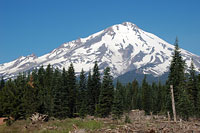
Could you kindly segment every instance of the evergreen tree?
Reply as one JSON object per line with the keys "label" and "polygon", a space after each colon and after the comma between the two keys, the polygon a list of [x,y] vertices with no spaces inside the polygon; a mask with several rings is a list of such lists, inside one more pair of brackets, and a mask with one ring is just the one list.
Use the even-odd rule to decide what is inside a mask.
{"label": "evergreen tree", "polygon": [[0,86],[0,91],[5,85],[5,79],[4,81],[3,77],[1,77]]}
{"label": "evergreen tree", "polygon": [[69,86],[68,81],[68,73],[65,69],[64,67],[63,69],[61,83],[62,84],[61,91],[61,99],[60,97],[61,101],[62,109],[62,113],[61,117],[64,118],[69,117],[70,111],[69,102],[68,100],[70,96],[69,89],[68,84]]}
{"label": "evergreen tree", "polygon": [[68,94],[67,99],[69,103],[69,109],[70,111],[68,116],[71,118],[72,117],[74,117],[74,113],[76,112],[76,107],[75,109],[76,105],[75,107],[76,103],[76,78],[74,68],[72,63],[71,63],[68,69],[67,80],[68,90]]}
{"label": "evergreen tree", "polygon": [[142,100],[142,92],[141,87],[138,92],[137,97],[136,109],[142,110],[142,105],[143,107],[142,103],[143,105]]}
{"label": "evergreen tree", "polygon": [[15,100],[13,101],[14,105],[13,108],[14,106],[14,111],[11,112],[11,116],[15,119],[13,120],[24,119],[26,118],[26,114],[25,99],[25,89],[27,84],[24,72],[23,74],[19,74],[15,80],[14,79],[15,87],[16,87],[15,90],[13,90],[15,93],[15,97],[14,95]]}
{"label": "evergreen tree", "polygon": [[187,88],[189,96],[190,101],[191,101],[194,108],[195,114],[196,110],[195,112],[197,106],[197,102],[198,88],[197,78],[196,73],[194,69],[195,69],[194,67],[193,60],[191,63],[189,74],[189,79],[187,83]]}
{"label": "evergreen tree", "polygon": [[78,100],[79,106],[78,110],[79,114],[82,118],[86,115],[87,111],[86,110],[87,101],[86,101],[87,99],[86,90],[87,92],[86,87],[86,82],[85,73],[83,69],[82,70],[80,74],[79,89],[79,93],[77,94],[79,94],[77,98]]}
{"label": "evergreen tree", "polygon": [[200,87],[199,89],[197,97],[197,101],[196,110],[196,114],[199,118],[200,116]]}
{"label": "evergreen tree", "polygon": [[160,98],[158,101],[158,97],[159,99],[161,95],[159,91],[160,91],[156,83],[154,82],[153,81],[151,88],[152,90],[151,91],[152,97],[151,95],[152,99],[151,97],[152,109],[153,113],[158,113],[156,112],[160,111],[161,105],[160,101],[162,100]]}
{"label": "evergreen tree", "polygon": [[135,79],[132,83],[133,92],[133,96],[132,101],[133,99],[132,103],[133,103],[132,107],[133,109],[137,109],[137,97],[139,89],[139,84],[137,80]]}
{"label": "evergreen tree", "polygon": [[148,115],[151,110],[151,91],[149,86],[146,80],[146,75],[145,75],[143,80],[142,83],[142,89],[141,87],[142,91],[142,107],[144,111],[145,111]]}
{"label": "evergreen tree", "polygon": [[101,86],[100,75],[98,65],[96,60],[95,63],[93,70],[92,79],[92,95],[93,99],[92,97],[93,102],[92,100],[93,106],[93,107],[94,112],[97,104],[98,104],[99,100],[100,90]]}
{"label": "evergreen tree", "polygon": [[125,96],[126,98],[125,93],[126,93],[125,90],[126,90],[124,86],[123,86],[119,80],[117,80],[116,87],[116,91],[118,91],[121,96],[122,107],[121,110],[124,111],[125,109],[125,101],[126,103],[125,98],[126,100]]}
{"label": "evergreen tree", "polygon": [[88,74],[87,85],[87,102],[88,100],[87,105],[88,106],[87,111],[89,115],[94,115],[95,109],[95,104],[93,98],[94,100],[93,96],[93,92],[92,79],[91,73],[90,70]]}
{"label": "evergreen tree", "polygon": [[106,117],[111,113],[113,101],[114,95],[114,87],[112,83],[113,83],[112,80],[112,76],[110,74],[110,68],[108,67],[104,70],[104,74],[102,84],[101,91],[99,99],[99,103],[97,107],[98,107],[96,111],[97,111],[98,116],[102,117]]}
{"label": "evergreen tree", "polygon": [[38,71],[37,73],[38,73],[37,77],[38,83],[39,88],[44,88],[44,82],[45,68],[44,70],[43,66],[41,66]]}
{"label": "evergreen tree", "polygon": [[33,76],[31,75],[29,75],[28,78],[28,82],[26,86],[25,86],[24,101],[26,112],[26,118],[31,116],[33,113],[37,112],[38,106],[38,100],[39,100],[37,95],[38,93],[38,91],[34,86]]}
{"label": "evergreen tree", "polygon": [[43,76],[45,77],[43,77],[44,81],[44,86],[49,89],[46,91],[48,91],[52,90],[51,89],[53,74],[53,69],[50,64],[49,64],[46,69]]}
{"label": "evergreen tree", "polygon": [[120,119],[123,113],[123,99],[122,94],[121,94],[119,89],[116,89],[114,95],[114,97],[112,109],[113,118],[116,119]]}
{"label": "evergreen tree", "polygon": [[198,83],[197,85],[198,89],[197,102],[196,109],[196,113],[199,118],[200,116],[200,73],[197,77]]}
{"label": "evergreen tree", "polygon": [[[44,75],[43,80],[44,78],[44,89],[43,87],[44,91],[43,89],[44,98],[44,102],[45,114],[49,115],[50,117],[53,113],[53,101],[54,103],[53,98],[53,94],[52,85],[53,72],[53,70],[50,64],[49,64],[46,69]],[[57,69],[56,70],[59,74],[59,70]],[[57,85],[55,84],[53,84],[53,85]]]}
{"label": "evergreen tree", "polygon": [[166,109],[165,105],[166,101],[166,90],[165,85],[163,85],[162,86],[161,81],[159,81],[158,86],[158,94],[157,98],[158,112],[162,112],[162,113],[166,111],[165,109]]}
{"label": "evergreen tree", "polygon": [[125,93],[124,108],[126,112],[129,112],[132,108],[133,110],[133,91],[132,84],[130,83],[128,83],[125,88]]}
{"label": "evergreen tree", "polygon": [[181,82],[183,82],[185,77],[184,71],[185,69],[185,63],[183,59],[182,58],[178,43],[178,39],[176,38],[175,44],[175,48],[174,52],[172,56],[172,60],[170,65],[168,78],[167,83],[167,89],[168,87],[167,92],[167,101],[166,105],[167,109],[168,110],[172,112],[171,99],[170,85],[173,85],[174,95],[175,105],[178,101],[179,94],[183,93],[179,91],[181,91],[181,88],[179,88]]}
{"label": "evergreen tree", "polygon": [[5,83],[5,87],[1,90],[3,91],[0,91],[1,96],[0,99],[2,111],[2,116],[6,117],[10,117],[12,112],[14,112],[16,104],[15,103],[16,99],[15,94],[15,90],[16,88],[14,82],[10,79]]}
{"label": "evergreen tree", "polygon": [[45,98],[46,96],[46,92],[44,88],[45,86],[44,87],[44,82],[45,68],[44,70],[43,66],[41,66],[38,71],[37,74],[36,79],[35,86],[38,90],[38,99],[39,99],[38,103],[39,101],[38,106],[38,113],[44,114],[48,113],[46,111],[46,102],[45,104],[46,100]]}
{"label": "evergreen tree", "polygon": [[192,108],[192,106],[191,102],[189,98],[189,96],[186,91],[186,88],[185,90],[183,85],[184,85],[184,83],[181,85],[179,86],[184,89],[181,90],[183,91],[180,91],[181,94],[179,95],[177,105],[177,114],[185,120],[188,120],[189,116],[191,116],[193,106]]}
{"label": "evergreen tree", "polygon": [[3,108],[1,99],[2,95],[1,91],[5,85],[5,82],[2,76],[0,83],[0,118],[3,114],[3,109],[1,108]]}
{"label": "evergreen tree", "polygon": [[54,73],[53,71],[52,80],[52,90],[51,88],[53,95],[53,108],[52,115],[57,118],[62,119],[66,118],[67,116],[65,112],[67,112],[63,109],[66,107],[62,105],[66,102],[62,100],[65,100],[62,98],[63,94],[63,88],[62,79],[63,74],[62,72],[62,76],[58,69],[55,69]]}

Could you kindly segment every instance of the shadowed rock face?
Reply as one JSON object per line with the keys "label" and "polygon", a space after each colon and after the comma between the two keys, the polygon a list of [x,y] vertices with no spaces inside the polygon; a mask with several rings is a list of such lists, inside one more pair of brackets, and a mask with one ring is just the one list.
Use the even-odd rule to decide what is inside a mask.
{"label": "shadowed rock face", "polygon": [[133,53],[133,47],[130,43],[125,49],[121,49],[118,51],[122,53],[122,57],[125,58],[123,59],[130,58],[132,53]]}
{"label": "shadowed rock face", "polygon": [[[75,70],[78,74],[81,72],[82,68],[87,72],[93,68],[95,60],[96,62],[97,60],[101,73],[105,67],[110,67],[112,76],[115,78],[119,76],[134,70],[141,74],[150,74],[156,77],[160,76],[165,73],[168,72],[171,59],[174,48],[174,46],[168,43],[156,36],[150,33],[144,31],[135,25],[129,22],[124,22],[124,23],[112,26],[92,35],[85,38],[80,38],[76,40],[63,44],[59,47],[48,53],[40,57],[37,57],[33,54],[26,57],[21,57],[13,61],[8,63],[0,64],[0,76],[7,78],[16,76],[19,72],[30,71],[43,65],[45,69],[48,64],[51,64],[55,68],[63,69],[63,67],[68,68],[69,64],[73,63]],[[182,49],[181,50],[181,54],[189,67],[192,58],[197,71],[200,66],[200,57]]]}
{"label": "shadowed rock face", "polygon": [[136,56],[135,55],[132,61],[133,63],[142,61],[143,57],[145,57],[145,54],[144,53],[140,51]]}

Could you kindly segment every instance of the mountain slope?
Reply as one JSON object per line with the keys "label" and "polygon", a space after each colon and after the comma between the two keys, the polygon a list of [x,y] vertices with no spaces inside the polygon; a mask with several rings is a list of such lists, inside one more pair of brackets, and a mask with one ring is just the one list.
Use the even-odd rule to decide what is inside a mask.
{"label": "mountain slope", "polygon": [[[82,68],[86,71],[88,71],[93,68],[94,62],[98,61],[99,66],[101,73],[106,66],[111,67],[113,77],[117,77],[121,75],[130,71],[136,70],[136,72],[146,74],[151,74],[156,77],[160,76],[168,71],[172,54],[173,52],[174,46],[166,42],[155,35],[144,31],[136,26],[136,25],[129,22],[124,23],[115,25],[108,28],[85,38],[80,38],[76,40],[66,43],[55,49],[51,52],[40,57],[36,57],[35,55],[30,55],[26,57],[21,57],[11,62],[2,64],[0,66],[0,76],[8,77],[12,77],[19,73],[19,72],[31,70],[39,67],[43,65],[44,67],[50,64],[61,69],[64,67],[68,67],[71,62],[72,62],[75,68],[76,72],[80,72]],[[200,69],[200,57],[185,50],[181,49],[182,56],[186,60],[186,64],[189,66],[193,57],[195,67]]]}

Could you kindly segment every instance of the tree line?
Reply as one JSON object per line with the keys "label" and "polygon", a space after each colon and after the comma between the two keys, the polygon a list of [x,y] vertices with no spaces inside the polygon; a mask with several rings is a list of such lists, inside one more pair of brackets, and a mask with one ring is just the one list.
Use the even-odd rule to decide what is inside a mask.
{"label": "tree line", "polygon": [[174,91],[175,103],[178,116],[186,120],[190,117],[200,117],[200,75],[195,72],[194,64],[192,62],[188,73],[185,72],[186,68],[185,62],[182,58],[177,38],[175,42],[175,47],[170,67],[168,79],[165,84],[161,84],[161,82],[149,84],[146,80],[146,76],[145,75],[141,85],[135,80],[123,86],[118,80],[115,87],[114,87],[112,78],[109,67],[105,68],[104,73],[102,78],[99,71],[98,62],[95,62],[93,69],[86,74],[83,69],[81,72],[78,81],[77,79],[74,68],[72,63],[66,71],[64,67],[62,71],[55,69],[49,64],[44,70],[43,66],[38,69],[33,71],[29,74],[21,73],[14,79],[10,79],[5,82],[2,77],[0,83],[0,117],[11,117],[15,120],[22,119],[26,119],[36,112],[60,119],[79,117],[83,118],[87,115],[102,117],[107,117],[111,115],[116,119],[120,119],[123,113],[135,109],[144,110],[146,114],[152,113],[157,114],[164,114],[168,111],[172,112],[171,101],[171,96],[169,86],[174,85]]}

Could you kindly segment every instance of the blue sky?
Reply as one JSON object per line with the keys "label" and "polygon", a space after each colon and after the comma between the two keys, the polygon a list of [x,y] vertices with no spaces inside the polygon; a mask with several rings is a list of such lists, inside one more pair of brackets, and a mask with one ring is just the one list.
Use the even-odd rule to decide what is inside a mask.
{"label": "blue sky", "polygon": [[200,55],[200,0],[0,0],[0,64],[3,63],[14,60],[20,56],[26,56],[33,53],[39,56],[47,53],[60,46],[62,43],[71,41],[81,37],[86,37],[89,35],[97,32],[115,24],[118,24],[127,21],[132,22],[142,29],[158,36],[168,42],[173,44],[176,37],[178,35],[180,47],[185,49],[198,55]]}

